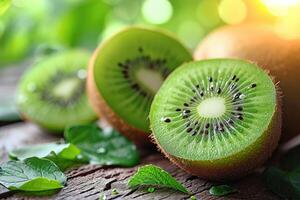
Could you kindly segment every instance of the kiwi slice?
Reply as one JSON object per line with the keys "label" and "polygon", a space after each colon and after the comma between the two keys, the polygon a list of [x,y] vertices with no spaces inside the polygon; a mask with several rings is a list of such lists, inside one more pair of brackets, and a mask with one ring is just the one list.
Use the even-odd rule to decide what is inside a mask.
{"label": "kiwi slice", "polygon": [[148,116],[153,98],[160,86],[171,71],[184,62],[192,60],[190,52],[179,42],[174,37],[160,31],[152,30],[136,27],[130,27],[118,33],[103,44],[99,48],[96,52],[91,62],[89,70],[89,94],[95,108],[99,114],[117,129],[125,135],[138,143],[144,143],[149,134],[149,127]]}
{"label": "kiwi slice", "polygon": [[255,65],[241,60],[217,59],[187,63],[173,72],[164,83],[154,98],[150,113],[150,121],[154,139],[163,153],[175,163],[192,174],[211,180],[220,180],[233,179],[246,174],[264,162],[272,153],[276,147],[281,134],[280,129],[281,125],[280,106],[277,96],[277,90],[270,77],[261,69]]}
{"label": "kiwi slice", "polygon": [[86,93],[86,69],[90,55],[88,52],[81,50],[73,50],[49,56],[40,61],[27,71],[20,81],[17,96],[17,103],[20,111],[24,117],[53,132],[59,132],[63,131],[65,127],[71,125],[88,123],[96,119],[96,115],[89,104]]}

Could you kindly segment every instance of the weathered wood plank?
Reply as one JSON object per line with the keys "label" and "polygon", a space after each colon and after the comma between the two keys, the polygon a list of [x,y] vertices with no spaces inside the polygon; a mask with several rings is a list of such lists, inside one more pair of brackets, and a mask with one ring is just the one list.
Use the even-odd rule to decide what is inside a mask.
{"label": "weathered wood plank", "polygon": [[[25,197],[19,194],[12,194],[4,191],[1,195],[1,188],[0,191],[0,198],[12,200],[13,199],[55,199],[60,200],[89,199],[93,200],[99,199],[100,194],[105,195],[107,199],[135,199],[139,200],[156,199],[188,199],[190,196],[165,189],[160,189],[150,194],[146,190],[140,189],[132,191],[127,186],[128,179],[136,170],[138,166],[133,168],[103,167],[92,165],[86,165],[67,172],[68,180],[67,186],[58,193],[50,197]],[[211,187],[212,183],[206,181],[186,173],[172,164],[157,152],[143,154],[141,166],[147,163],[152,163],[160,166],[169,172],[185,185],[197,199],[206,200],[224,199],[229,200],[243,199],[248,200],[265,200],[278,199],[277,197],[266,190],[258,173],[257,173],[231,184],[238,189],[240,192],[223,198],[219,198],[209,195],[208,190]],[[58,140],[60,138],[46,134],[34,125],[27,123],[18,123],[20,124],[6,126],[0,129],[0,145],[2,161],[7,159],[7,151],[17,147],[32,144]],[[113,196],[112,189],[116,188],[119,194]],[[11,196],[6,198],[3,194]]]}

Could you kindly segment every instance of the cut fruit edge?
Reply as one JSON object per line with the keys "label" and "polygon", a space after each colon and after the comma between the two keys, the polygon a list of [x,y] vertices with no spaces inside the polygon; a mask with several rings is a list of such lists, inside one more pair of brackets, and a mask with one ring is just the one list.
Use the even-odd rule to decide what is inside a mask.
{"label": "cut fruit edge", "polygon": [[[178,157],[172,155],[166,152],[161,146],[158,141],[152,132],[151,137],[151,141],[156,145],[159,152],[160,152],[168,159],[177,166],[182,169],[193,175],[203,178],[207,180],[216,181],[220,181],[235,180],[243,176],[250,174],[254,169],[263,165],[272,155],[278,146],[281,135],[281,130],[282,126],[281,121],[282,114],[281,103],[282,103],[281,96],[281,90],[276,84],[275,87],[276,87],[277,101],[276,110],[269,125],[267,130],[265,132],[265,137],[261,137],[255,142],[249,146],[242,152],[244,156],[242,160],[234,160],[229,164],[225,164],[228,163],[227,157],[216,161],[217,165],[213,167],[212,161],[193,161]],[[256,146],[259,144],[260,149],[256,147],[257,151],[253,152],[253,151],[247,153],[247,149],[251,149],[251,146]]]}

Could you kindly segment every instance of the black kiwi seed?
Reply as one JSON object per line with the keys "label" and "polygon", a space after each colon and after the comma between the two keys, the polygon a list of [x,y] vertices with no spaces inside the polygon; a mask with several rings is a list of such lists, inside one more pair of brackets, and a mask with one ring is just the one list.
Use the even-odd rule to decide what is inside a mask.
{"label": "black kiwi seed", "polygon": [[182,118],[185,119],[189,117],[187,114],[182,114]]}
{"label": "black kiwi seed", "polygon": [[241,93],[239,92],[235,94],[234,97],[236,99],[240,97]]}
{"label": "black kiwi seed", "polygon": [[187,131],[188,133],[192,131],[194,129],[190,127],[190,128],[187,129]]}
{"label": "black kiwi seed", "polygon": [[235,109],[238,111],[243,111],[243,108],[240,106]]}
{"label": "black kiwi seed", "polygon": [[237,79],[236,78],[236,75],[234,75],[232,79],[233,80]]}
{"label": "black kiwi seed", "polygon": [[237,82],[239,81],[239,78],[238,78],[234,81]]}
{"label": "black kiwi seed", "polygon": [[182,104],[187,107],[190,106],[186,103]]}
{"label": "black kiwi seed", "polygon": [[208,81],[209,79],[209,82],[211,82],[213,81],[212,77],[209,77]]}
{"label": "black kiwi seed", "polygon": [[254,84],[251,85],[252,88],[254,88],[258,85],[254,83]]}
{"label": "black kiwi seed", "polygon": [[221,93],[221,89],[220,87],[217,91],[218,95],[219,94]]}
{"label": "black kiwi seed", "polygon": [[169,123],[171,122],[171,119],[170,118],[166,118],[165,117],[164,122]]}
{"label": "black kiwi seed", "polygon": [[237,118],[241,120],[243,120],[243,116],[242,115],[238,115]]}
{"label": "black kiwi seed", "polygon": [[185,115],[186,114],[187,114],[191,112],[190,110],[185,110],[183,111]]}
{"label": "black kiwi seed", "polygon": [[210,126],[210,124],[208,122],[205,127],[207,130]]}
{"label": "black kiwi seed", "polygon": [[229,89],[232,90],[236,87],[234,84],[230,84]]}
{"label": "black kiwi seed", "polygon": [[198,85],[200,84],[196,85],[196,89],[197,88],[201,87]]}
{"label": "black kiwi seed", "polygon": [[177,113],[178,112],[182,110],[179,108],[176,109]]}

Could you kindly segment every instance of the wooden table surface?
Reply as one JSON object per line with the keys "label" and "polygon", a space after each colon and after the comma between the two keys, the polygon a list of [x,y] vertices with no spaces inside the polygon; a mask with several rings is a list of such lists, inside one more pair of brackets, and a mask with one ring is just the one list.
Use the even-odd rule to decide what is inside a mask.
{"label": "wooden table surface", "polygon": [[[76,199],[80,200],[85,199],[97,200],[103,193],[107,199],[138,199],[142,200],[153,199],[170,199],[174,200],[179,199],[189,199],[189,196],[178,192],[166,189],[159,189],[153,193],[149,193],[143,189],[133,190],[128,189],[127,182],[130,176],[136,171],[139,166],[150,163],[160,166],[169,172],[179,181],[187,187],[197,199],[206,200],[222,199],[231,200],[235,199],[262,200],[280,199],[266,189],[262,182],[260,174],[257,172],[238,181],[229,183],[238,189],[238,193],[219,198],[210,195],[208,191],[213,183],[206,181],[194,176],[189,175],[171,163],[156,151],[149,151],[142,154],[142,160],[140,165],[132,168],[104,167],[92,165],[87,165],[67,171],[68,182],[67,180],[67,186],[58,193],[49,197],[32,197],[24,196],[9,191],[0,185],[0,199],[68,199],[72,200]],[[7,159],[7,152],[17,147],[60,140],[60,138],[47,134],[33,124],[21,122],[0,126],[0,162],[5,162]],[[6,78],[10,81],[4,81],[3,71],[0,70],[0,101],[7,92],[12,92],[18,79],[20,70],[13,69],[4,71],[10,76],[16,75],[16,78]],[[119,194],[113,196],[112,189],[116,188]]]}

